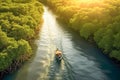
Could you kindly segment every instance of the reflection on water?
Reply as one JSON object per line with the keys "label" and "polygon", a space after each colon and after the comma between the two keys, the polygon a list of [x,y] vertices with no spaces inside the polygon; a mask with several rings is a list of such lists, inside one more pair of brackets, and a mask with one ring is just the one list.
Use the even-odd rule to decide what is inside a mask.
{"label": "reflection on water", "polygon": [[[100,50],[99,50],[94,46],[80,38],[78,34],[68,28],[64,28],[61,26],[64,26],[60,24],[56,21],[56,17],[52,14],[53,13],[46,8],[45,7],[44,17],[43,15],[44,21],[44,23],[42,27],[41,31],[39,35],[40,36],[39,39],[37,39],[35,43],[37,46],[37,48],[35,54],[32,59],[22,66],[23,67],[13,74],[9,75],[6,76],[4,80],[120,80],[120,68],[117,67],[113,62],[108,59],[102,54]],[[57,62],[54,55],[57,47],[61,50],[63,51],[63,59],[61,62]]]}

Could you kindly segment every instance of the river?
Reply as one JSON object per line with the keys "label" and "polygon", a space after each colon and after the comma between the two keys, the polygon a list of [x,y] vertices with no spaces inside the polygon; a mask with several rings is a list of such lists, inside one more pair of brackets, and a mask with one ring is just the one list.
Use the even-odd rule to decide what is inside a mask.
{"label": "river", "polygon": [[[120,80],[120,68],[105,56],[104,56],[102,52],[93,45],[81,38],[79,36],[77,33],[68,28],[65,28],[56,20],[56,16],[46,7],[44,7],[45,11],[43,15],[44,22],[40,30],[39,37],[35,42],[36,48],[35,55],[27,62],[17,71],[11,74],[5,76],[4,80]],[[58,48],[63,51],[63,59],[61,62],[57,62],[54,56],[56,48]]]}

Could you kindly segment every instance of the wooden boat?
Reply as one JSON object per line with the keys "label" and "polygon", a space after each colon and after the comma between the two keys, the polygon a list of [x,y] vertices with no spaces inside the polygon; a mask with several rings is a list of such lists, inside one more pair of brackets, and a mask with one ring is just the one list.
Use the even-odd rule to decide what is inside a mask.
{"label": "wooden boat", "polygon": [[61,51],[57,49],[55,53],[56,59],[60,61],[62,60],[62,52]]}

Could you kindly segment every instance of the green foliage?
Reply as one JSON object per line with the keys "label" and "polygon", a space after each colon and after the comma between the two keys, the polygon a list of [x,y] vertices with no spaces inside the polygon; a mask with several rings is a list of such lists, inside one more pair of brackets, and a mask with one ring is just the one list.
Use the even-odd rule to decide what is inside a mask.
{"label": "green foliage", "polygon": [[9,32],[9,36],[13,37],[17,40],[22,39],[28,40],[34,37],[35,34],[33,28],[32,30],[29,26],[25,25],[24,26],[24,27],[17,24],[15,24],[11,27],[13,27],[10,33]]}
{"label": "green foliage", "polygon": [[2,31],[7,32],[8,32],[8,31],[11,27],[9,26],[11,26],[8,20],[1,20],[0,25],[1,23],[2,29]]}
{"label": "green foliage", "polygon": [[95,42],[98,44],[101,40],[103,37],[105,30],[106,29],[103,28],[99,29],[99,30],[95,32],[94,37]]}
{"label": "green foliage", "polygon": [[32,0],[12,0],[12,2],[21,3],[28,3],[34,1]]}
{"label": "green foliage", "polygon": [[113,38],[113,33],[111,29],[107,29],[107,30],[98,44],[99,47],[104,49],[105,52],[111,52],[113,46],[114,36]]}
{"label": "green foliage", "polygon": [[1,71],[7,68],[11,65],[12,61],[10,57],[9,58],[8,53],[6,53],[2,52],[1,54],[0,52],[0,71]]}
{"label": "green foliage", "polygon": [[119,50],[120,48],[120,31],[118,34],[114,36],[115,38],[113,46],[117,49]]}
{"label": "green foliage", "polygon": [[[32,51],[32,50],[28,42],[22,39],[18,41],[18,54],[21,55],[26,54],[31,55]],[[19,57],[19,56],[18,55],[18,57]]]}
{"label": "green foliage", "polygon": [[86,23],[86,25],[85,23],[80,31],[80,35],[86,39],[87,39],[91,36],[93,35],[93,34],[96,30],[95,25],[91,23]]}
{"label": "green foliage", "polygon": [[111,52],[110,57],[114,58],[115,59],[120,60],[120,50],[116,51],[118,50],[115,50]]}
{"label": "green foliage", "polygon": [[[45,0],[45,2],[46,4],[58,14],[58,18],[63,22],[73,29],[79,32],[82,37],[88,40],[91,39],[95,41],[99,48],[101,48],[104,52],[109,54],[112,57],[118,60],[120,60],[119,52],[120,46],[120,11],[120,0],[98,0],[91,2],[85,2],[82,0]],[[40,0],[40,1],[44,3],[44,1],[42,0]]]}
{"label": "green foliage", "polygon": [[4,32],[0,30],[0,51],[6,48],[7,44],[8,44],[8,40],[7,36]]}
{"label": "green foliage", "polygon": [[31,44],[30,46],[30,41],[35,38],[37,29],[38,29],[38,25],[39,25],[42,19],[43,7],[41,3],[36,0],[4,0],[0,1],[0,71],[2,71],[6,69],[15,61],[19,61],[23,62],[29,58],[32,53]]}

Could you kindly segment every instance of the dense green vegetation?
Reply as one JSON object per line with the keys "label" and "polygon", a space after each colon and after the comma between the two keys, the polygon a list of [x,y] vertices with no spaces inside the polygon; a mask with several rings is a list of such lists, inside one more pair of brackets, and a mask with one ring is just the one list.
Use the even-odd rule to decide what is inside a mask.
{"label": "dense green vegetation", "polygon": [[104,53],[117,60],[120,61],[120,0],[98,0],[91,2],[89,1],[91,0],[43,0],[39,0],[46,4],[52,9],[54,10],[56,14],[58,14],[60,20],[67,24],[67,25],[80,33],[80,36],[84,37],[87,40],[94,41],[98,46],[100,48],[104,51]]}
{"label": "dense green vegetation", "polygon": [[28,59],[32,54],[32,49],[30,43],[30,41],[34,39],[36,34],[39,29],[39,24],[41,23],[42,19],[43,7],[41,3],[35,0],[0,0],[0,72],[1,72],[9,68],[10,70],[13,66],[10,65],[14,64],[21,63]]}

